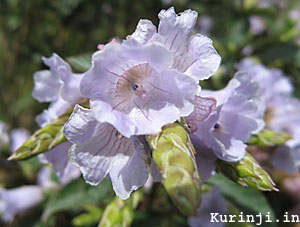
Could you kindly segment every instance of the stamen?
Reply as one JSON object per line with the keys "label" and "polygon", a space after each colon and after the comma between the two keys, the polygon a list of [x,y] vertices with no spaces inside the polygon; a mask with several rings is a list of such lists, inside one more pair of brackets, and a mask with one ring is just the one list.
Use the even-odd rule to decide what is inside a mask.
{"label": "stamen", "polygon": [[139,87],[137,84],[133,83],[132,86],[132,90],[135,92]]}
{"label": "stamen", "polygon": [[214,129],[219,129],[221,127],[220,124],[216,123],[214,126]]}

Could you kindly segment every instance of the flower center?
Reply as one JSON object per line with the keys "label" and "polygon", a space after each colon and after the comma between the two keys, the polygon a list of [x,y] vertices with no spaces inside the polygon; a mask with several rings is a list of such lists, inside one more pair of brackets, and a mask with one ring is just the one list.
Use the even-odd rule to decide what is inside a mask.
{"label": "flower center", "polygon": [[143,63],[134,66],[126,70],[119,78],[115,86],[114,94],[113,99],[113,104],[114,104],[113,108],[123,112],[127,112],[131,110],[134,105],[135,107],[135,98],[145,98],[147,93],[143,85],[146,83],[148,78],[152,75],[153,71],[152,67],[147,63]]}

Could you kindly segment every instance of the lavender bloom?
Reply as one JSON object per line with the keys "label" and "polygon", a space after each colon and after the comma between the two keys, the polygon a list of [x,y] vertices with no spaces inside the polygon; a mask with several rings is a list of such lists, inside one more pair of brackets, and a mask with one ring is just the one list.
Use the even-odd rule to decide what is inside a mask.
{"label": "lavender bloom", "polygon": [[[82,78],[82,74],[74,74],[69,64],[62,59],[55,53],[49,58],[43,57],[43,62],[50,67],[50,70],[42,70],[35,73],[34,76],[35,85],[32,96],[40,102],[51,102],[51,103],[48,109],[43,111],[36,119],[39,125],[43,127],[59,117],[61,115],[71,106],[84,100],[84,98],[80,92],[79,86]],[[80,176],[80,171],[76,166],[68,162],[68,150],[72,144],[68,142],[59,145],[43,154],[39,155],[40,160],[45,163],[51,163],[53,166],[56,173],[62,184],[66,184],[72,180]]]}
{"label": "lavender bloom", "polygon": [[17,129],[12,130],[10,134],[10,138],[11,142],[10,146],[10,150],[12,153],[16,151],[30,136],[30,133],[25,129],[21,128],[17,128]]}
{"label": "lavender bloom", "polygon": [[116,195],[123,199],[127,199],[132,191],[137,189],[141,186],[144,185],[149,175],[147,167],[144,161],[143,148],[136,137],[127,138],[119,134],[117,130],[114,127],[107,123],[100,123],[94,118],[93,113],[89,110],[76,105],[74,111],[69,120],[65,125],[64,132],[68,140],[75,144],[69,150],[70,161],[79,166],[85,180],[92,185],[96,185],[102,181],[109,174]]}
{"label": "lavender bloom", "polygon": [[9,139],[8,130],[9,129],[7,124],[1,121],[0,122],[0,152],[1,150],[3,146],[3,145],[7,145],[9,143]]}
{"label": "lavender bloom", "polygon": [[205,14],[201,16],[200,16],[197,24],[201,33],[207,35],[209,34],[212,28],[213,24],[213,22],[212,17],[206,14]]}
{"label": "lavender bloom", "polygon": [[186,116],[193,111],[193,99],[199,89],[198,80],[210,77],[217,69],[221,59],[213,47],[210,39],[201,35],[196,35],[189,38],[190,32],[196,21],[197,13],[190,10],[183,12],[180,16],[176,15],[173,7],[168,10],[162,10],[159,15],[160,21],[158,32],[150,20],[140,20],[136,30],[128,39],[120,44],[109,43],[101,50],[95,53],[92,58],[92,68],[85,73],[80,86],[82,94],[90,98],[91,109],[96,119],[100,122],[107,122],[114,126],[120,133],[128,138],[133,135],[157,134],[163,125],[176,121],[182,116]]}
{"label": "lavender bloom", "polygon": [[79,85],[82,78],[82,74],[74,74],[69,64],[64,61],[64,60],[54,53],[50,58],[43,57],[43,61],[46,65],[50,67],[50,70],[43,70],[39,71],[34,74],[34,79],[35,85],[32,94],[33,97],[40,102],[51,102],[49,108],[36,118],[38,123],[42,127],[57,118],[62,114],[72,105],[74,105],[83,99],[83,97],[80,92]]}
{"label": "lavender bloom", "polygon": [[220,192],[220,190],[218,187],[214,187],[213,189],[203,194],[202,199],[201,205],[197,212],[197,216],[193,216],[189,217],[188,222],[191,227],[221,227],[225,226],[223,222],[215,223],[217,222],[212,223],[211,220],[211,213],[218,213],[221,215],[226,215],[227,213],[227,209],[226,202]]}
{"label": "lavender bloom", "polygon": [[251,16],[249,19],[250,26],[250,30],[254,35],[258,35],[262,33],[266,30],[266,25],[264,20],[261,16],[253,15],[255,16]]}
{"label": "lavender bloom", "polygon": [[17,188],[8,190],[0,188],[0,210],[3,212],[2,217],[3,221],[7,222],[11,222],[16,214],[22,213],[38,204],[39,203],[43,200],[43,196],[42,189],[40,186],[24,186]]}
{"label": "lavender bloom", "polygon": [[300,103],[298,99],[292,97],[282,96],[275,96],[268,104],[268,110],[266,116],[266,121],[267,127],[275,131],[284,132],[293,137],[293,139],[287,141],[285,145],[278,147],[275,151],[272,162],[274,166],[279,169],[282,169],[290,173],[297,171],[299,171],[300,163],[300,114],[299,116],[300,108]]}
{"label": "lavender bloom", "polygon": [[285,145],[278,147],[275,151],[272,162],[274,166],[279,169],[282,169],[290,173],[299,170],[300,162],[300,118],[299,112],[300,110],[300,103],[298,99],[292,97],[293,87],[288,78],[284,75],[282,71],[275,69],[271,69],[259,64],[255,64],[253,60],[249,59],[244,59],[236,66],[243,71],[248,72],[252,79],[259,83],[261,91],[258,95],[265,104],[267,106],[265,116],[266,127],[272,130],[286,133],[294,138],[288,141]]}
{"label": "lavender bloom", "polygon": [[55,188],[57,185],[50,179],[51,173],[49,167],[43,167],[38,173],[38,185],[24,186],[12,189],[8,189],[0,188],[0,210],[2,214],[1,218],[5,222],[11,222],[15,216],[15,215],[22,214],[27,210],[32,208],[42,202],[44,198],[43,194],[44,190]]}
{"label": "lavender bloom", "polygon": [[[264,126],[263,116],[264,112],[264,105],[256,97],[258,90],[258,86],[255,82],[251,81],[247,74],[239,73],[235,75],[235,76],[224,89],[217,91],[210,91],[206,90],[201,93],[201,97],[196,97],[194,113],[187,119],[189,124],[191,125],[192,132],[191,137],[193,144],[199,143],[211,149],[218,158],[227,161],[238,161],[244,157],[246,150],[246,142],[250,139],[250,134],[259,132]],[[201,113],[200,116],[204,113],[209,113],[208,117],[202,119],[198,118],[199,114],[197,113]],[[203,111],[203,106],[206,106],[206,111]],[[206,102],[210,99],[210,103]]]}
{"label": "lavender bloom", "polygon": [[245,58],[236,66],[239,71],[244,71],[248,73],[252,80],[253,80],[259,84],[260,88],[258,95],[261,100],[268,104],[273,97],[279,95],[291,95],[293,91],[293,87],[291,83],[288,78],[284,75],[282,71],[277,69],[269,69],[263,65],[259,64],[256,64],[253,60],[249,58]]}
{"label": "lavender bloom", "polygon": [[68,151],[72,144],[69,142],[65,142],[63,143],[58,145],[52,149],[44,153],[39,155],[39,158],[42,163],[51,163],[56,174],[59,179],[60,183],[64,185],[79,177],[80,175],[80,171],[78,167],[73,164],[73,163],[69,162]]}

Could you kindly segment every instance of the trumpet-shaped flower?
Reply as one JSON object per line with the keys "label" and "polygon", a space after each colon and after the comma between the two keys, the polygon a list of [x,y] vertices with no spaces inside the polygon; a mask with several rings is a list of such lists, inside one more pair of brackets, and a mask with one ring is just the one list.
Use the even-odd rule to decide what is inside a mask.
{"label": "trumpet-shaped flower", "polygon": [[177,15],[173,7],[172,7],[167,10],[161,10],[158,16],[160,20],[157,33],[156,28],[151,21],[144,19],[140,20],[135,31],[131,37],[141,43],[155,43],[163,46],[171,52],[174,58],[172,67],[183,73],[192,77],[197,81],[208,78],[216,72],[219,66],[221,59],[212,44],[212,42],[208,37],[198,34],[190,36],[193,28],[197,22],[198,12],[191,10],[187,10]]}
{"label": "trumpet-shaped flower", "polygon": [[39,155],[39,160],[43,163],[51,163],[56,174],[61,184],[67,184],[71,181],[79,177],[80,175],[80,171],[78,167],[70,162],[69,163],[68,151],[72,144],[69,142],[65,142],[63,143],[58,145],[52,149],[44,153]]}
{"label": "trumpet-shaped flower", "polygon": [[7,124],[1,121],[0,122],[0,150],[1,152],[2,148],[4,145],[8,145],[9,141],[9,137],[8,130],[9,128]]}
{"label": "trumpet-shaped flower", "polygon": [[55,53],[49,58],[43,57],[43,61],[48,67],[49,65],[50,70],[43,70],[39,71],[34,74],[34,81],[35,85],[32,94],[33,97],[40,102],[51,102],[50,107],[37,117],[37,121],[42,127],[58,117],[62,114],[72,105],[74,105],[84,98],[80,92],[79,85],[82,78],[82,74],[74,74],[69,64],[66,62]]}
{"label": "trumpet-shaped flower", "polygon": [[147,167],[143,159],[143,147],[136,137],[127,138],[121,135],[114,127],[107,123],[101,123],[94,118],[93,113],[89,110],[81,107],[77,105],[69,120],[65,125],[64,132],[68,140],[75,144],[69,150],[70,161],[79,166],[85,180],[92,185],[95,185],[102,181],[108,174],[112,182],[113,188],[117,195],[123,199],[127,199],[132,191],[145,184],[149,174]]}
{"label": "trumpet-shaped flower", "polygon": [[300,163],[300,114],[299,116],[300,108],[300,103],[298,99],[293,97],[281,96],[275,96],[268,104],[268,108],[267,113],[265,118],[267,127],[275,131],[282,132],[286,133],[292,137],[292,139],[288,141],[283,145],[277,148],[275,151],[272,162],[275,167],[279,169],[282,169],[290,173],[295,171],[299,171]]}
{"label": "trumpet-shaped flower", "polygon": [[43,196],[42,189],[40,186],[24,186],[17,188],[8,190],[0,188],[0,211],[2,211],[3,212],[2,217],[3,221],[7,222],[11,222],[16,214],[18,214],[24,212],[28,209],[32,208],[43,200]]}
{"label": "trumpet-shaped flower", "polygon": [[13,129],[10,134],[10,150],[11,152],[15,152],[30,136],[30,134],[26,129],[22,128],[16,128],[18,129]]}
{"label": "trumpet-shaped flower", "polygon": [[293,91],[293,87],[289,79],[285,76],[281,70],[277,69],[269,69],[263,65],[255,63],[252,59],[246,58],[237,65],[237,69],[240,71],[244,71],[248,73],[252,80],[256,81],[260,87],[259,93],[257,94],[259,98],[267,104],[274,97],[278,95],[290,95]]}
{"label": "trumpet-shaped flower", "polygon": [[222,195],[221,196],[220,188],[216,187],[213,188],[213,189],[203,194],[200,208],[197,211],[197,216],[193,216],[189,217],[188,222],[191,227],[221,227],[225,226],[225,224],[221,222],[216,222],[212,223],[211,220],[211,214],[216,213],[217,213],[221,215],[226,215],[228,210],[227,207],[226,202]]}
{"label": "trumpet-shaped flower", "polygon": [[186,11],[179,16],[175,12],[172,7],[168,11],[162,10],[159,15],[160,21],[158,32],[150,20],[140,20],[136,30],[128,39],[120,44],[109,43],[101,50],[95,53],[92,58],[92,68],[85,73],[80,86],[83,95],[90,98],[91,109],[96,119],[100,122],[107,122],[114,126],[120,133],[128,138],[133,135],[154,134],[158,133],[163,125],[176,121],[182,116],[188,116],[193,110],[193,100],[199,89],[198,80],[210,77],[217,69],[221,60],[213,47],[211,41],[206,37],[199,35],[189,38],[190,32],[196,21],[197,13],[190,10]]}
{"label": "trumpet-shaped flower", "polygon": [[223,90],[215,91],[210,91],[206,90],[201,93],[202,97],[196,97],[195,102],[195,109],[191,116],[187,118],[188,122],[191,126],[192,132],[191,136],[192,142],[202,144],[211,149],[217,157],[226,161],[238,161],[245,155],[246,149],[246,143],[249,139],[251,133],[256,133],[264,127],[263,114],[264,116],[264,105],[256,97],[258,89],[258,85],[250,79],[248,74],[238,73]]}

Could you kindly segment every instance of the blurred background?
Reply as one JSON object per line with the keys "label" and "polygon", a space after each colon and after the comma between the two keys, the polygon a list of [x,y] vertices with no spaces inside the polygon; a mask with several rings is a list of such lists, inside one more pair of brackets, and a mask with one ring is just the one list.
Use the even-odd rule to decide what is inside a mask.
{"label": "blurred background", "polygon": [[[189,8],[199,11],[199,17],[195,32],[200,32],[206,34],[214,41],[214,45],[222,57],[222,66],[219,72],[222,76],[219,81],[215,81],[214,87],[224,86],[224,82],[233,75],[235,71],[234,64],[247,55],[258,57],[266,66],[282,68],[291,78],[297,87],[300,83],[299,71],[300,65],[300,2],[292,0],[202,0],[193,1],[189,0],[154,0],[150,1],[142,0],[125,0],[121,1],[113,0],[108,1],[104,0],[87,1],[81,0],[55,0],[51,1],[33,0],[28,1],[14,0],[1,0],[0,6],[0,118],[13,127],[24,127],[28,129],[37,128],[33,118],[46,106],[37,103],[30,97],[33,86],[32,74],[36,71],[46,67],[41,63],[41,56],[49,57],[54,52],[65,58],[71,56],[95,51],[98,44],[106,43],[114,37],[124,38],[133,32],[139,19],[144,18],[151,19],[156,26],[158,22],[157,14],[163,8],[174,6],[178,13]],[[300,92],[296,92],[299,97]]]}
{"label": "blurred background", "polygon": [[[256,57],[259,61],[269,67],[280,68],[291,80],[295,87],[295,95],[300,97],[300,1],[292,0],[173,0],[121,0],[96,0],[92,1],[76,0],[53,0],[49,1],[37,0],[0,0],[0,120],[6,122],[10,128],[23,127],[33,133],[38,127],[34,119],[48,104],[40,104],[31,97],[33,86],[33,72],[46,68],[42,63],[41,56],[49,57],[54,52],[65,58],[82,54],[95,52],[98,44],[105,44],[115,37],[123,39],[134,31],[139,19],[149,19],[158,26],[158,12],[173,5],[178,13],[188,9],[196,10],[200,15],[194,32],[205,34],[213,40],[215,47],[222,58],[221,66],[217,74],[202,86],[214,89],[223,88],[235,72],[235,64],[245,57],[250,56]],[[20,166],[16,163],[1,163],[1,183],[7,187],[14,187],[35,182],[36,176],[32,174],[35,170],[37,160],[31,160],[27,163],[25,162]],[[68,216],[63,216],[61,220],[66,222],[60,226],[69,226]],[[10,176],[4,175],[10,170]],[[41,211],[38,211],[36,217],[38,218]]]}

